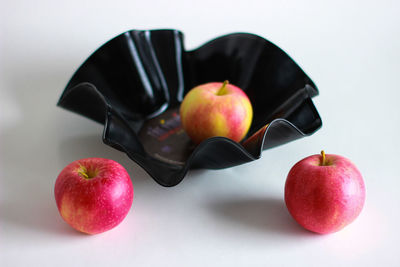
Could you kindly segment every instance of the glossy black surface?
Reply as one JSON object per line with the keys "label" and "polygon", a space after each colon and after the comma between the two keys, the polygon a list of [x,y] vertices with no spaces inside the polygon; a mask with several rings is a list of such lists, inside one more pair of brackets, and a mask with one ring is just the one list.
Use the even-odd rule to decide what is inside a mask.
{"label": "glossy black surface", "polygon": [[[103,142],[124,152],[147,171],[162,186],[174,186],[182,180],[189,168],[204,168],[217,169],[230,167],[257,159],[261,156],[262,150],[286,143],[313,133],[321,127],[322,122],[310,98],[318,94],[317,88],[311,80],[291,58],[275,45],[258,36],[245,33],[237,33],[219,37],[192,51],[185,51],[182,32],[174,30],[155,30],[151,31],[130,31],[119,35],[102,46],[86,60],[73,76],[64,91],[58,103],[62,107],[104,124]],[[254,109],[254,119],[248,135],[240,144],[223,137],[215,137],[204,141],[196,147],[183,164],[174,164],[159,160],[148,154],[139,139],[138,134],[144,123],[168,110],[178,107],[187,91],[199,84],[227,80],[243,89],[249,97]]]}

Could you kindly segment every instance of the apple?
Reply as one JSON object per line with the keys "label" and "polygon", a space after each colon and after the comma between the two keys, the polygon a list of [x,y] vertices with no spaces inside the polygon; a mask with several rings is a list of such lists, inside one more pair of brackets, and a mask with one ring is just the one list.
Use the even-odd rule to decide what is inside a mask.
{"label": "apple", "polygon": [[113,228],[122,222],[128,213],[132,205],[133,197],[133,186],[128,173],[123,166],[113,160],[101,158],[87,158],[75,161],[66,166],[58,176],[55,185],[54,191],[56,203],[61,216],[66,222],[74,228],[82,232],[89,234],[96,234],[104,232]]}
{"label": "apple", "polygon": [[326,154],[322,150],[320,155],[313,155],[305,158],[295,164],[291,169],[287,177],[285,185],[285,202],[288,209],[293,218],[302,226],[311,231],[322,234],[337,232],[357,218],[363,207],[365,200],[365,185],[361,173],[353,163],[348,159],[338,155]]}
{"label": "apple", "polygon": [[183,128],[193,142],[197,144],[206,139],[217,136],[227,137],[237,142],[241,141],[247,133],[250,127],[252,121],[253,113],[251,102],[245,93],[240,88],[225,81],[224,83],[218,82],[213,82],[200,85],[190,90],[183,100],[180,107],[180,116]]}

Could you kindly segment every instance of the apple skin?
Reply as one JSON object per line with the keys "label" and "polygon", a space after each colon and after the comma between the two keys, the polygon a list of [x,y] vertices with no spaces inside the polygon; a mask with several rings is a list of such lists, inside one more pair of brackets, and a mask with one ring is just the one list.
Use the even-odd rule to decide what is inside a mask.
{"label": "apple skin", "polygon": [[[322,234],[337,232],[357,218],[363,207],[365,200],[365,185],[361,173],[350,160],[342,156],[320,152],[324,155],[313,155],[305,158],[294,165],[288,174],[285,186],[285,203],[290,213],[297,222],[305,228],[311,231]],[[321,164],[324,160],[325,164]]]}
{"label": "apple skin", "polygon": [[[251,125],[253,114],[252,106],[248,97],[240,88],[225,81],[224,83],[218,82],[213,82],[197,86],[189,91],[182,102],[180,109],[180,116],[183,128],[193,142],[197,144],[206,139],[217,136],[227,137],[237,142],[241,141],[247,133]],[[225,88],[221,89],[225,83]]]}
{"label": "apple skin", "polygon": [[79,231],[89,234],[96,234],[104,232],[113,228],[123,221],[132,206],[133,198],[133,186],[129,175],[123,166],[112,160],[101,158],[87,158],[72,162],[63,169],[56,180],[54,192],[58,209],[63,219],[71,226]]}

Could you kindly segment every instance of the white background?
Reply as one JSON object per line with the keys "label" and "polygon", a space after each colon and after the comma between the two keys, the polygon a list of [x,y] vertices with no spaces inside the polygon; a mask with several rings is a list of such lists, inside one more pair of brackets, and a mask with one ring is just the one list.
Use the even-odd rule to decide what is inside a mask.
{"label": "white background", "polygon": [[[0,0],[0,266],[400,266],[399,248],[400,236],[399,228],[400,178],[398,172],[399,160],[400,100],[400,5],[398,1],[209,1],[56,1]],[[320,95],[314,99],[323,121],[323,127],[310,137],[265,152],[259,161],[220,171],[203,170],[190,172],[181,184],[172,188],[164,188],[155,183],[146,173],[123,154],[104,145],[101,140],[102,126],[82,117],[56,107],[57,100],[72,74],[88,55],[110,38],[128,29],[150,29],[175,28],[184,31],[186,49],[192,49],[219,35],[239,31],[255,33],[268,39],[282,48],[304,69],[319,87]],[[316,235],[302,229],[290,218],[283,201],[283,189],[286,176],[291,166],[305,156],[318,153],[322,150],[351,158],[363,173],[367,190],[367,200],[363,211],[357,220],[340,232],[329,235]],[[111,231],[95,236],[81,234],[68,226],[60,217],[54,201],[53,190],[55,179],[64,166],[74,160],[90,156],[110,158],[123,164],[130,173],[135,189],[133,207],[124,222]]]}

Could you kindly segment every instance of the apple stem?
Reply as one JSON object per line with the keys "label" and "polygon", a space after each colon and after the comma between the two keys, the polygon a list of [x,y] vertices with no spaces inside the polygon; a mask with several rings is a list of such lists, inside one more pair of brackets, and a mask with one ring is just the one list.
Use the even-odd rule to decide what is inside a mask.
{"label": "apple stem", "polygon": [[89,179],[89,175],[88,175],[86,167],[85,167],[82,165],[80,165],[80,167],[78,171],[78,175],[79,173],[82,177],[83,175],[83,178]]}
{"label": "apple stem", "polygon": [[226,89],[226,85],[230,82],[227,80],[225,80],[222,85],[220,89],[218,90],[217,95],[224,95],[226,92],[225,87]]}
{"label": "apple stem", "polygon": [[90,177],[86,174],[87,173],[81,170],[78,172],[78,173],[82,175],[82,176],[87,179]]}
{"label": "apple stem", "polygon": [[325,166],[326,164],[326,156],[324,150],[321,151],[322,161],[322,166]]}

